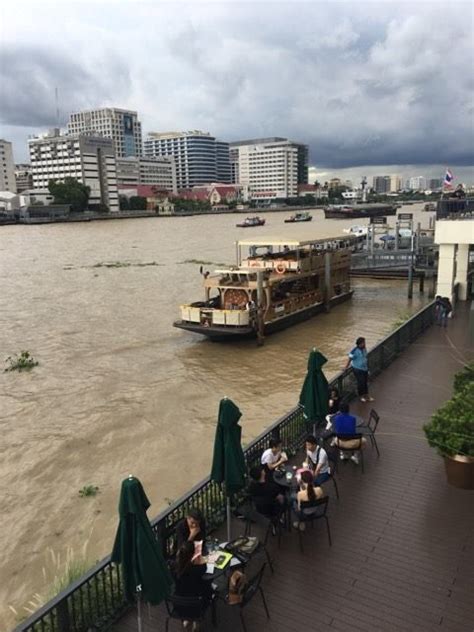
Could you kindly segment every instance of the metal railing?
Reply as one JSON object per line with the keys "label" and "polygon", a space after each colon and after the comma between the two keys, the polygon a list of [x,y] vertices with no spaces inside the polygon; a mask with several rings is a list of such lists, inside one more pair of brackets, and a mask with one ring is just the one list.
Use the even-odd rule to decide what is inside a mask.
{"label": "metal railing", "polygon": [[[120,568],[114,565],[108,555],[85,575],[55,597],[17,627],[14,632],[89,632],[105,630],[124,613],[128,607],[121,584]],[[152,528],[162,544],[165,555],[170,556],[176,548],[175,527],[191,507],[199,507],[205,515],[210,531],[225,522],[226,512],[225,497],[219,486],[207,477],[163,511],[151,522]],[[370,374],[374,376],[380,373],[425,330],[434,323],[434,303],[430,303],[375,346],[368,354]],[[302,446],[308,429],[302,409],[297,406],[275,422],[248,445],[244,451],[248,469],[259,462],[261,454],[272,437],[279,437],[290,454]],[[356,385],[351,370],[344,370],[330,382],[330,386],[336,386],[345,397],[353,397],[356,392]]]}

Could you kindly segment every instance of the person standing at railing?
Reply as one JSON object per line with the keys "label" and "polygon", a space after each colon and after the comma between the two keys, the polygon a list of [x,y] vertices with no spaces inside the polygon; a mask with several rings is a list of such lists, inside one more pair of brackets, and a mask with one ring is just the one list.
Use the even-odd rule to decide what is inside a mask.
{"label": "person standing at railing", "polygon": [[375,400],[369,395],[368,382],[368,363],[365,337],[359,337],[356,341],[356,346],[352,349],[348,355],[349,358],[345,368],[351,367],[357,383],[357,388],[360,401],[365,402]]}

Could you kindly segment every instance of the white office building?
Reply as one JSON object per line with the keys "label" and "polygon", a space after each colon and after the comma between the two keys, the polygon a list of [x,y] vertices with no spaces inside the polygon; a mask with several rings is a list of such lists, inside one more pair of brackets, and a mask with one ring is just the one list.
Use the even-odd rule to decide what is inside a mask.
{"label": "white office building", "polygon": [[0,139],[0,191],[8,191],[13,193],[17,193],[15,174],[15,168],[13,156],[12,143],[6,140]]}
{"label": "white office building", "polygon": [[207,132],[195,131],[181,132],[150,133],[144,141],[144,153],[146,157],[172,157],[176,165],[176,176],[178,189],[186,189],[194,186],[213,182],[230,183],[231,179],[229,151],[229,144],[218,140]]}
{"label": "white office building", "polygon": [[54,129],[44,135],[29,140],[29,148],[34,188],[39,189],[47,188],[50,180],[62,181],[67,177],[72,177],[90,188],[89,205],[91,209],[100,205],[106,205],[111,212],[119,210],[117,187],[116,162],[113,144],[112,140],[101,136],[92,136],[83,134],[69,135],[60,135],[59,129]]}
{"label": "white office building", "polygon": [[426,178],[422,176],[417,176],[415,177],[411,177],[408,182],[409,186],[409,190],[410,189],[414,191],[422,191],[426,189]]}
{"label": "white office building", "polygon": [[232,176],[235,182],[248,188],[250,199],[273,200],[298,196],[298,184],[307,184],[308,172],[308,146],[277,137],[265,139],[257,139],[230,143]]}
{"label": "white office building", "polygon": [[135,186],[140,185],[151,185],[168,191],[177,194],[176,169],[174,159],[170,157],[158,157],[154,158],[142,157],[138,158],[132,157],[116,159],[117,173],[117,183],[119,187],[129,185]]}
{"label": "white office building", "polygon": [[16,182],[17,192],[20,193],[26,190],[33,188],[33,182],[31,166],[30,164],[15,164],[15,178]]}
{"label": "white office building", "polygon": [[71,134],[78,134],[85,133],[89,134],[100,135],[113,140],[116,157],[142,156],[142,138],[141,123],[138,119],[138,115],[136,111],[114,108],[101,108],[99,109],[82,111],[71,114],[68,125],[68,132]]}

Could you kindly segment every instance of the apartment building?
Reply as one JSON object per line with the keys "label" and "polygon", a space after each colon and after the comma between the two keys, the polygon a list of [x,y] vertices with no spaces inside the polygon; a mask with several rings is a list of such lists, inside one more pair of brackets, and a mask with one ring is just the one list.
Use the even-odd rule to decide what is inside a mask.
{"label": "apartment building", "polygon": [[136,111],[114,108],[102,108],[93,110],[82,111],[71,114],[68,125],[68,134],[85,134],[101,135],[112,140],[114,145],[116,157],[126,157],[133,156],[138,157],[142,155],[142,136],[141,123],[138,119],[138,115]]}
{"label": "apartment building", "polygon": [[383,176],[373,176],[373,188],[375,192],[380,194],[389,193],[396,193],[402,189],[402,178],[398,175],[387,175]]}
{"label": "apartment building", "polygon": [[99,205],[106,205],[111,212],[119,210],[118,200],[116,166],[115,154],[112,140],[101,136],[94,136],[82,134],[61,135],[59,129],[54,129],[44,135],[28,140],[34,188],[46,188],[51,179],[62,181],[68,176],[76,179],[90,188],[89,206],[93,209]]}
{"label": "apartment building", "polygon": [[33,181],[31,165],[29,164],[15,164],[15,176],[17,191],[19,193],[26,190],[33,188]]}
{"label": "apartment building", "polygon": [[409,190],[410,189],[414,191],[422,191],[426,189],[426,181],[425,177],[421,176],[417,176],[415,177],[411,177],[408,182],[409,186]]}
{"label": "apartment building", "polygon": [[176,170],[176,166],[173,158],[163,156],[154,158],[140,157],[116,158],[117,178],[117,183],[119,187],[130,185],[134,186],[143,185],[150,185],[177,194]]}
{"label": "apartment building", "polygon": [[6,140],[0,139],[0,191],[8,191],[13,193],[17,193],[13,154],[12,143]]}
{"label": "apartment building", "polygon": [[308,176],[308,146],[293,142],[287,139],[278,137],[255,139],[230,143],[231,161],[231,171],[234,182],[248,188],[250,198],[255,199],[266,200],[279,199],[298,196],[298,184],[307,184]]}
{"label": "apartment building", "polygon": [[231,175],[229,152],[229,144],[218,140],[207,132],[196,130],[183,132],[149,133],[144,142],[144,153],[146,157],[171,157],[175,160],[177,185],[178,189],[186,189],[197,185],[215,182],[230,183]]}

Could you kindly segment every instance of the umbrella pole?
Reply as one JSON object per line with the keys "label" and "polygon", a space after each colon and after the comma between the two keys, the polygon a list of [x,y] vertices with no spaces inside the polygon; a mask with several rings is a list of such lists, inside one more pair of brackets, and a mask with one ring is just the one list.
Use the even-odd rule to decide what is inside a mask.
{"label": "umbrella pole", "polygon": [[142,625],[141,606],[141,601],[140,592],[142,591],[137,591],[137,622],[138,632],[142,632]]}
{"label": "umbrella pole", "polygon": [[227,500],[227,505],[226,509],[227,511],[227,541],[230,542],[231,540],[231,507],[230,496],[227,495],[226,502]]}

